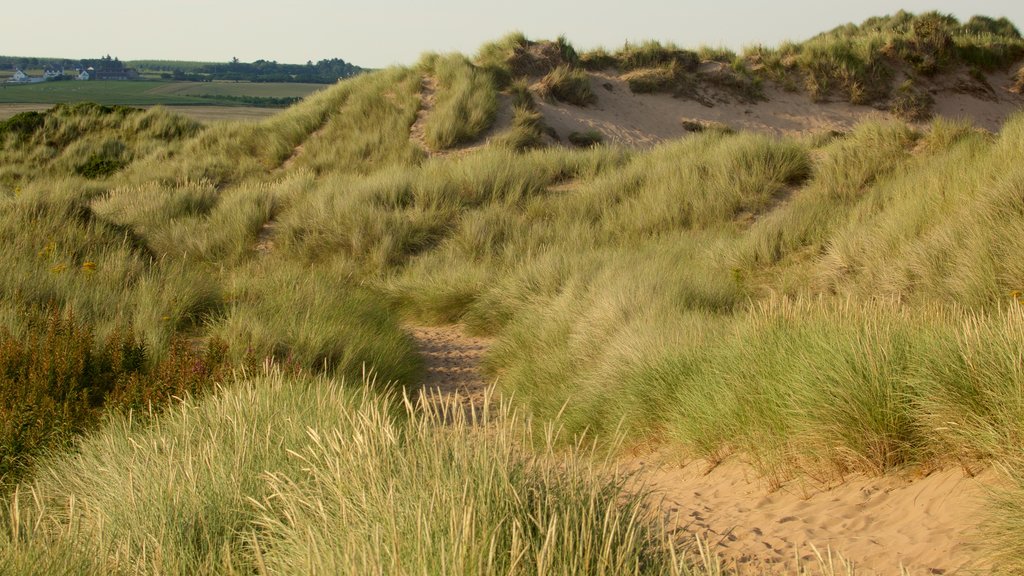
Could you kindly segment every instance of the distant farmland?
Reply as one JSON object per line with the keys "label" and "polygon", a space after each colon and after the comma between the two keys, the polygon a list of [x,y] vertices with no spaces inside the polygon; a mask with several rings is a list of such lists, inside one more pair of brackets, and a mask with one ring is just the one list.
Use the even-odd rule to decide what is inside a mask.
{"label": "distant farmland", "polygon": [[[261,107],[212,105],[162,105],[167,109],[203,123],[219,121],[257,121],[281,112],[281,109]],[[52,104],[38,103],[34,104],[14,103],[0,103],[0,122],[20,113],[30,111],[44,111],[52,107]]]}
{"label": "distant farmland", "polygon": [[234,100],[230,98],[268,99],[301,98],[328,85],[321,84],[229,82],[112,81],[61,81],[19,85],[4,84],[0,91],[0,104],[51,104],[88,101],[108,105],[150,106],[155,105],[244,106],[252,104]]}

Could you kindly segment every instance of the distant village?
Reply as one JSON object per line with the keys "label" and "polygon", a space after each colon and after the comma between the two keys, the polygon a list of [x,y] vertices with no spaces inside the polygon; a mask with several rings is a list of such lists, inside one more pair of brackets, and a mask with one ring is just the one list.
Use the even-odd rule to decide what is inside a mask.
{"label": "distant village", "polygon": [[20,67],[16,67],[13,75],[6,83],[19,84],[37,83],[48,81],[72,79],[80,81],[99,80],[134,80],[139,78],[139,73],[135,69],[126,67],[117,58],[111,59],[109,56],[88,64],[83,63],[73,68],[73,72],[68,71],[62,66],[45,66],[41,76],[30,76]]}
{"label": "distant village", "polygon": [[227,62],[136,61],[132,67],[110,55],[95,59],[64,59],[6,56],[0,55],[0,85],[36,83],[61,80],[93,81],[98,80],[128,80],[145,79],[201,82],[222,81],[249,82],[292,82],[329,84],[361,73],[367,70],[338,58],[324,59],[317,62],[308,61],[304,64],[288,64],[265,60],[257,60],[251,63],[241,62],[236,57]]}

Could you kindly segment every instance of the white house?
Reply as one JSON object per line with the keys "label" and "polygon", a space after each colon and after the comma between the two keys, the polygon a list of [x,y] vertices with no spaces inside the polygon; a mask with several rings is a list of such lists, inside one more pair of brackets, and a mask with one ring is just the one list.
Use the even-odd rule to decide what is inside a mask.
{"label": "white house", "polygon": [[44,72],[43,76],[44,80],[50,80],[62,77],[65,70],[56,68],[52,69],[48,68]]}
{"label": "white house", "polygon": [[84,70],[82,70],[76,77],[77,80],[88,80],[90,79],[90,75],[88,71]]}
{"label": "white house", "polygon": [[17,69],[11,79],[9,80],[10,82],[25,83],[29,82],[30,80],[29,76],[19,69]]}

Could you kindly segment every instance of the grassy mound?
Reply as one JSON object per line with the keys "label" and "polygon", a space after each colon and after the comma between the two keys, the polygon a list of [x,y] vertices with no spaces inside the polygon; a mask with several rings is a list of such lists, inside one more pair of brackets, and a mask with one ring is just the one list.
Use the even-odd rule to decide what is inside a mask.
{"label": "grassy mound", "polygon": [[[88,398],[87,426],[54,426],[54,438],[97,426],[125,374],[95,379],[112,335],[128,330],[147,354],[134,397],[147,398],[161,359],[175,357],[174,342],[226,341],[226,362],[274,360],[303,375],[289,386],[278,376],[258,378],[205,403],[190,401],[149,428],[113,415],[113,425],[83,440],[79,456],[55,457],[8,517],[3,561],[14,571],[42,559],[85,570],[271,571],[308,560],[308,570],[354,570],[376,563],[443,571],[428,558],[471,570],[599,570],[668,570],[658,534],[629,519],[638,503],[614,507],[621,483],[548,463],[550,446],[532,458],[519,443],[432,429],[410,415],[399,425],[380,401],[311,376],[359,378],[365,367],[402,386],[415,385],[420,365],[400,321],[458,322],[499,339],[487,361],[491,373],[535,420],[560,419],[567,440],[605,440],[619,430],[635,441],[657,437],[713,461],[740,452],[772,481],[802,472],[820,478],[914,467],[999,464],[1013,483],[996,537],[1011,567],[1020,558],[1021,472],[1018,387],[1024,223],[1020,202],[1024,117],[1013,117],[996,136],[939,118],[923,129],[900,122],[865,122],[850,133],[782,140],[699,125],[689,137],[642,152],[603,146],[537,148],[546,138],[529,89],[539,81],[561,100],[586,102],[584,66],[612,65],[659,89],[677,90],[715,74],[792,83],[822,97],[885,101],[918,121],[928,112],[927,77],[961,66],[1003,66],[1019,55],[1020,35],[1005,21],[901,14],[831,31],[804,43],[734,54],[644,44],[615,53],[577,55],[566,40],[536,44],[517,34],[483,48],[474,61],[458,55],[428,56],[415,68],[393,68],[349,79],[264,122],[197,127],[167,112],[80,106],[23,116],[2,125],[0,179],[0,325],[9,331],[1,361],[34,357],[17,339],[34,330],[21,311],[52,308],[90,327],[65,343],[79,370],[60,371],[53,391],[43,387],[45,369],[12,370],[3,390],[40,389],[40,414],[73,413]],[[477,149],[430,157],[409,136],[425,97],[424,75],[437,80],[426,136],[437,149],[478,141],[491,127],[501,88],[515,107],[512,127]],[[118,158],[120,169],[88,178],[74,171],[93,158]],[[146,484],[151,503],[133,509],[134,482]],[[15,393],[11,421],[34,421]],[[168,502],[181,502],[188,522],[171,524]],[[451,492],[452,478],[473,478],[475,492]],[[907,77],[892,94],[894,70]]]}
{"label": "grassy mound", "polygon": [[0,572],[98,574],[136,572],[179,574],[241,572],[266,574],[387,572],[398,574],[445,573],[690,574],[645,512],[641,496],[623,492],[624,478],[603,473],[580,451],[528,450],[530,433],[507,410],[493,415],[484,434],[463,419],[399,408],[362,387],[351,388],[331,380],[288,380],[274,372],[240,381],[203,401],[178,404],[146,428],[122,417],[85,441],[76,456],[54,459],[32,483],[10,499],[0,522]]}

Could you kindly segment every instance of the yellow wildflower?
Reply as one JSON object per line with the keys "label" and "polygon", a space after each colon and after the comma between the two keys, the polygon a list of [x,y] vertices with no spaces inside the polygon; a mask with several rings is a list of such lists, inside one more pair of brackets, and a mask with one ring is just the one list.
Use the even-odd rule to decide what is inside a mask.
{"label": "yellow wildflower", "polygon": [[62,263],[60,263],[55,265],[51,268],[51,272],[58,274],[64,272],[66,269],[66,264]]}
{"label": "yellow wildflower", "polygon": [[56,249],[56,244],[54,241],[50,241],[44,248],[37,253],[40,258],[49,258],[55,253]]}
{"label": "yellow wildflower", "polygon": [[82,264],[81,268],[83,272],[90,273],[96,271],[96,266],[95,262],[90,261],[86,261]]}

